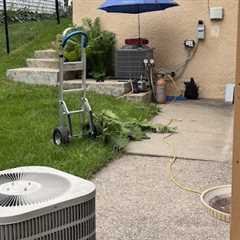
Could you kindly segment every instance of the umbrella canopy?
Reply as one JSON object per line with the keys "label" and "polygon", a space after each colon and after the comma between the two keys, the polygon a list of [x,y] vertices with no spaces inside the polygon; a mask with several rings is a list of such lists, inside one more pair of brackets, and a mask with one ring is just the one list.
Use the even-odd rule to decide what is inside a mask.
{"label": "umbrella canopy", "polygon": [[106,0],[100,7],[99,9],[106,11],[106,12],[119,13],[138,14],[138,24],[139,40],[140,38],[140,13],[150,12],[157,11],[161,11],[171,7],[179,6],[178,5],[175,1],[176,0]]}
{"label": "umbrella canopy", "polygon": [[173,0],[106,0],[99,8],[108,12],[122,13],[137,14],[147,12],[159,11],[164,10],[168,8],[178,6],[178,4]]}

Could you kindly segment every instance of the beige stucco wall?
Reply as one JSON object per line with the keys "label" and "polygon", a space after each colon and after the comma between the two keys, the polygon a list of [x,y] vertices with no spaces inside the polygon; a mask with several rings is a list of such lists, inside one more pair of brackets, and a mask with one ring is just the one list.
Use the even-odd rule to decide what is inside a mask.
{"label": "beige stucco wall", "polygon": [[[224,98],[224,88],[226,83],[234,82],[235,78],[235,72],[237,21],[237,0],[210,0],[210,6],[223,6],[225,13],[224,20],[219,22],[214,22],[210,21],[208,13],[208,0],[177,0],[180,6],[160,12],[145,13],[141,15],[141,36],[149,39],[151,46],[155,48],[155,59],[158,67],[171,67],[183,62],[187,55],[183,45],[184,39],[196,39],[196,28],[198,20],[203,20],[206,25],[206,40],[200,43],[198,50],[194,58],[189,64],[182,78],[178,80],[179,87],[183,88],[183,81],[188,79],[193,76],[200,86],[200,93],[203,98]],[[137,15],[107,13],[96,9],[104,0],[73,0],[73,23],[80,24],[82,18],[87,17],[93,18],[100,16],[104,28],[117,34],[118,42],[118,46],[122,45],[125,38],[133,37],[137,37]]]}

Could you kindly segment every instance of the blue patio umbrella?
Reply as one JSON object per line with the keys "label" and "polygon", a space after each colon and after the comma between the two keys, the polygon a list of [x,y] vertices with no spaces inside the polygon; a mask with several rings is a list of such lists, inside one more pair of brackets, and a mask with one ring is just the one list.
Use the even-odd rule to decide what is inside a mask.
{"label": "blue patio umbrella", "polygon": [[140,37],[140,13],[151,12],[156,11],[160,11],[173,7],[178,6],[178,4],[174,1],[176,0],[106,0],[100,7],[100,9],[106,11],[106,12],[119,13],[138,14],[138,21],[139,39]]}

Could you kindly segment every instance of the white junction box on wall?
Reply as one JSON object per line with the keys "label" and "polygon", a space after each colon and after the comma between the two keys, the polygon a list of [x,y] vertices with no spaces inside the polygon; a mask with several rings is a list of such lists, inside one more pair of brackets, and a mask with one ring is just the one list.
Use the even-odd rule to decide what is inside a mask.
{"label": "white junction box on wall", "polygon": [[233,103],[234,101],[234,100],[235,84],[226,84],[225,89],[225,102],[228,103]]}
{"label": "white junction box on wall", "polygon": [[222,7],[211,7],[210,10],[210,14],[209,12],[210,16],[210,19],[213,20],[222,20],[224,17],[224,8]]}

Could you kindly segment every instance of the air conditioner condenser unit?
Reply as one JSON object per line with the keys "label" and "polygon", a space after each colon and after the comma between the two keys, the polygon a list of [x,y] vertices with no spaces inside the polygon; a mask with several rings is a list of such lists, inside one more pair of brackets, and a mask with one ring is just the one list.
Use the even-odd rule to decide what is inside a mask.
{"label": "air conditioner condenser unit", "polygon": [[2,171],[0,171],[0,240],[96,240],[95,227],[95,184],[75,176],[47,167],[23,167]]}
{"label": "air conditioner condenser unit", "polygon": [[119,79],[139,79],[142,77],[140,76],[146,77],[145,75],[146,71],[144,65],[144,59],[149,59],[147,60],[153,59],[153,49],[151,48],[146,47],[140,48],[133,48],[129,47],[131,48],[123,48],[116,50],[115,59],[115,77]]}

